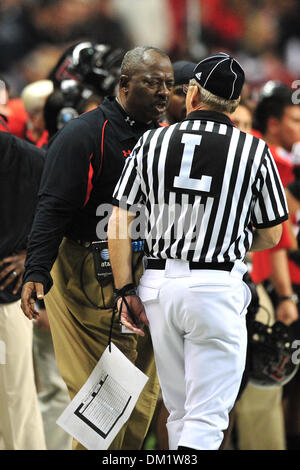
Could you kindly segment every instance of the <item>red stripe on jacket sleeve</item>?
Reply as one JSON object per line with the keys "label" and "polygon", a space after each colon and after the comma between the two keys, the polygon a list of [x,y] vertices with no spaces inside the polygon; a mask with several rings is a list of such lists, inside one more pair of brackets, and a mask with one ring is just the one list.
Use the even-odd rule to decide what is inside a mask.
{"label": "red stripe on jacket sleeve", "polygon": [[100,176],[102,168],[103,163],[104,145],[104,134],[105,128],[108,122],[108,120],[106,120],[103,125],[102,129],[101,142],[101,158],[97,175],[97,180],[99,176]]}
{"label": "red stripe on jacket sleeve", "polygon": [[90,160],[88,178],[88,182],[87,187],[86,198],[84,204],[84,206],[88,203],[93,186],[92,179],[93,179],[94,171],[91,161],[93,156],[93,152],[90,156]]}

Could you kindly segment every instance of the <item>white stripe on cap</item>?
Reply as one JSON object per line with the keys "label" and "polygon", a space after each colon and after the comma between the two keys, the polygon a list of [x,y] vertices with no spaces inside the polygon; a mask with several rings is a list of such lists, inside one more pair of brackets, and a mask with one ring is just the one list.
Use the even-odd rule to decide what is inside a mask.
{"label": "white stripe on cap", "polygon": [[202,63],[215,58],[220,58],[220,54],[221,55],[224,57],[230,58],[231,57],[227,54],[223,52],[219,52],[221,53],[217,53],[219,54],[217,55],[210,56],[200,61],[199,64],[197,64],[195,68]]}
{"label": "white stripe on cap", "polygon": [[230,100],[235,90],[235,84],[237,79],[237,75],[233,70],[232,68],[233,60],[232,58],[230,65],[230,68],[233,73],[235,76],[233,83],[232,92],[229,98],[229,100]]}
{"label": "white stripe on cap", "polygon": [[222,61],[221,61],[217,63],[211,71],[206,79],[205,83],[203,84],[203,88],[205,88],[205,86],[209,78],[213,72],[217,67],[218,66],[222,63],[227,60],[230,60],[229,57],[224,58]]}

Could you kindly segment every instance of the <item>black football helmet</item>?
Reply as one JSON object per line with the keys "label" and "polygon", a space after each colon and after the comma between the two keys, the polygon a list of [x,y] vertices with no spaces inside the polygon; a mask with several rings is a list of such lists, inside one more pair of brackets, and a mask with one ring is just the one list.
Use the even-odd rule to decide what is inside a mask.
{"label": "black football helmet", "polygon": [[[271,324],[271,317],[270,313],[264,306],[260,305],[259,298],[255,284],[250,275],[246,273],[243,279],[248,286],[251,292],[251,301],[248,307],[246,318],[248,341],[246,363],[241,389],[241,393],[248,382],[260,388],[273,388],[287,384],[294,376],[300,366],[293,361],[293,353],[295,353],[293,346],[293,340],[292,329],[279,321]],[[267,315],[262,315],[263,311]]]}
{"label": "black football helmet", "polygon": [[294,377],[298,369],[299,365],[293,362],[292,357],[295,350],[292,346],[293,341],[291,335],[289,327],[279,321],[275,321],[272,325],[259,321],[255,318],[250,320],[248,323],[248,382],[260,388],[272,388],[285,385]]}
{"label": "black football helmet", "polygon": [[96,94],[104,96],[113,94],[119,78],[121,62],[126,52],[119,48],[114,48],[110,45],[93,43],[88,41],[78,43],[68,48],[63,54],[56,65],[49,74],[48,78],[53,81],[55,87],[60,87],[61,82],[65,80],[75,80],[79,82],[86,88],[90,88]]}

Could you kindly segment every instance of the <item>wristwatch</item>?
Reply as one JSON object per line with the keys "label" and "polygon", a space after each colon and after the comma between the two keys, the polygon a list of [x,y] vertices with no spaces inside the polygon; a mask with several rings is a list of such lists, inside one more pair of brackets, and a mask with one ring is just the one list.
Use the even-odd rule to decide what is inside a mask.
{"label": "wristwatch", "polygon": [[286,301],[284,300],[289,300],[293,302],[293,303],[297,305],[299,301],[299,298],[297,294],[295,293],[291,294],[293,295],[285,296],[279,296],[279,302]]}

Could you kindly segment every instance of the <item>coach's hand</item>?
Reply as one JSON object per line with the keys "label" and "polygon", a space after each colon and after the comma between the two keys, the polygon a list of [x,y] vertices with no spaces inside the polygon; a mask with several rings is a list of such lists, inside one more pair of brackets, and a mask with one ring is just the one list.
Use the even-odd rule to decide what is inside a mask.
{"label": "coach's hand", "polygon": [[143,324],[149,325],[149,324],[144,308],[143,304],[140,298],[136,295],[130,295],[125,297],[125,298],[130,310],[128,310],[125,302],[120,298],[117,303],[119,313],[121,307],[121,314],[120,316],[121,322],[124,326],[137,335],[144,336],[145,334],[143,330]]}
{"label": "coach's hand", "polygon": [[23,285],[21,296],[21,307],[25,315],[30,319],[36,319],[39,315],[38,311],[35,310],[35,303],[37,299],[41,301],[44,297],[44,289],[42,283],[34,282],[28,282]]}

